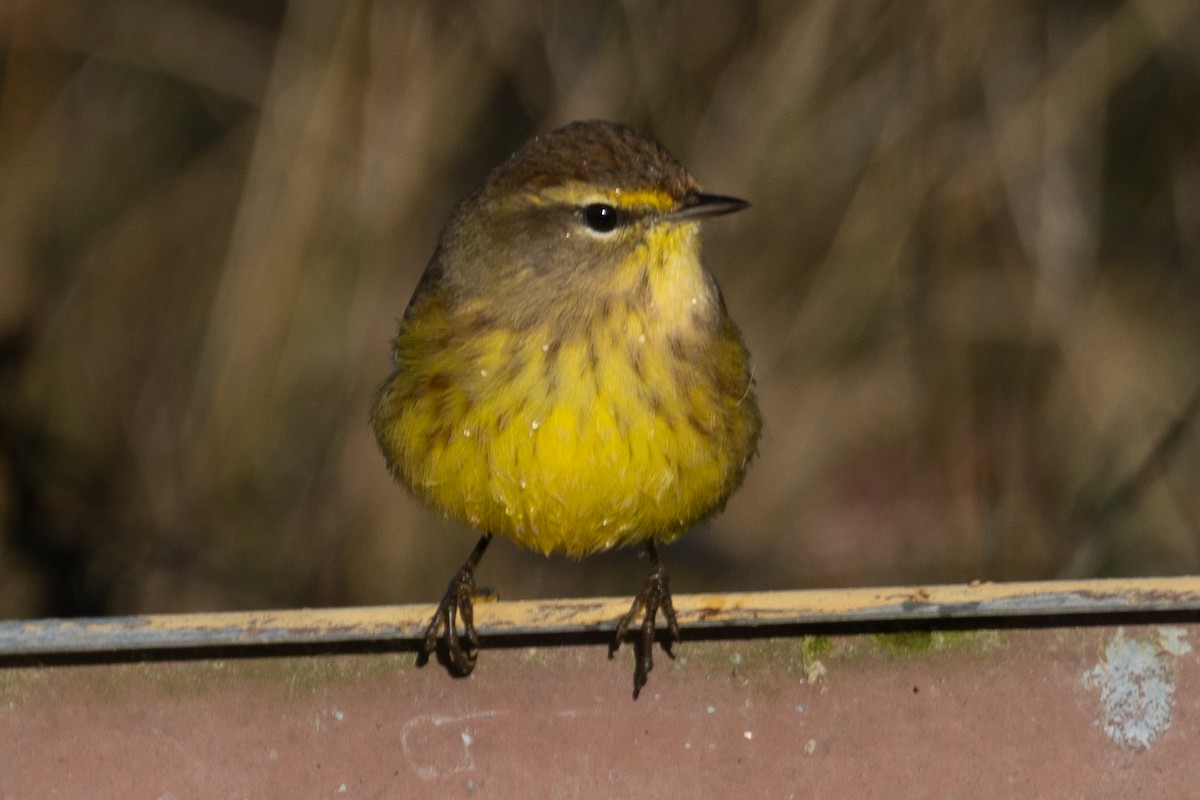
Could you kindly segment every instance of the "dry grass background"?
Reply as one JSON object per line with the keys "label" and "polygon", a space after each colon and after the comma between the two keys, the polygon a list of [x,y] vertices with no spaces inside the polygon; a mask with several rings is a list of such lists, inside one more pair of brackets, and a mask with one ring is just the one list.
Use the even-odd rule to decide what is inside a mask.
{"label": "dry grass background", "polygon": [[[694,591],[1200,571],[1200,450],[1195,422],[1200,377],[1200,13],[1193,2],[699,2],[469,3],[8,0],[0,17],[0,616],[432,601],[470,548],[474,536],[420,508],[391,482],[366,423],[371,394],[388,372],[388,341],[453,202],[531,134],[579,117],[623,119],[658,135],[711,190],[751,198],[752,210],[707,226],[707,254],[753,352],[767,429],[746,485],[724,513],[665,552],[678,591]],[[490,552],[480,576],[506,597],[633,592],[646,565],[628,551],[573,564],[499,547]]]}

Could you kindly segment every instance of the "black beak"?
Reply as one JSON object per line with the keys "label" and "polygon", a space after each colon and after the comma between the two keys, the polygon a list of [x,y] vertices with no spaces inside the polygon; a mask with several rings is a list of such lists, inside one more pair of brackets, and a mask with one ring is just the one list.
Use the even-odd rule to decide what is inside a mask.
{"label": "black beak", "polygon": [[689,220],[722,215],[736,212],[746,208],[750,205],[747,201],[737,198],[726,196],[693,192],[689,192],[684,197],[677,208],[667,214],[667,217],[673,220]]}

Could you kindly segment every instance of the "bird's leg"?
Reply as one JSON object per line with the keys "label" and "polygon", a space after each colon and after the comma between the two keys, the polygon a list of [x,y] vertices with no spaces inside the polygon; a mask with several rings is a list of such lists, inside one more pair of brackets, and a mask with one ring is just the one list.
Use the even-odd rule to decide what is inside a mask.
{"label": "bird's leg", "polygon": [[[473,624],[473,602],[475,591],[474,571],[491,540],[491,534],[484,534],[480,539],[462,566],[451,580],[445,593],[424,633],[424,651],[427,655],[436,649],[439,636],[443,630],[449,662],[460,675],[468,675],[474,667],[479,644],[478,637]],[[456,618],[462,618],[462,637],[457,633]]]}
{"label": "bird's leg", "polygon": [[667,636],[663,646],[668,655],[673,657],[671,650],[672,643],[680,639],[680,631],[672,601],[667,572],[659,560],[656,548],[652,542],[647,542],[646,549],[652,565],[652,570],[645,580],[640,594],[636,596],[628,613],[619,620],[615,638],[610,648],[610,659],[617,650],[632,624],[644,609],[641,625],[641,642],[635,657],[634,692],[635,700],[647,681],[648,674],[653,668],[652,656],[657,615],[660,608],[667,625]]}

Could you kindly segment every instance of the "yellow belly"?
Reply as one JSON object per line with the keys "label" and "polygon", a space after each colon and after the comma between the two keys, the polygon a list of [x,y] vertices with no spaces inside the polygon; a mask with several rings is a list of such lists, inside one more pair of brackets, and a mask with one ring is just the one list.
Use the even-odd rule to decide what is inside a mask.
{"label": "yellow belly", "polygon": [[713,340],[681,344],[631,318],[575,338],[555,337],[548,328],[518,331],[495,327],[457,338],[438,331],[435,311],[428,325],[408,325],[396,345],[403,357],[396,375],[382,388],[373,416],[376,432],[394,473],[423,501],[479,530],[506,536],[531,549],[580,556],[615,546],[646,540],[668,541],[720,507],[739,484],[755,446],[760,420],[750,391],[746,352],[735,327],[725,318]]}

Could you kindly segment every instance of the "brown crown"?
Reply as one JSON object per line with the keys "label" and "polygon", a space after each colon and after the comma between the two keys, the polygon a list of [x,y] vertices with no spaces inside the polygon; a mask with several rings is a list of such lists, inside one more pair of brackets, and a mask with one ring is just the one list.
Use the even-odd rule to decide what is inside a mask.
{"label": "brown crown", "polygon": [[698,184],[675,157],[658,142],[623,124],[595,120],[574,122],[548,133],[535,137],[495,170],[489,178],[485,190],[503,192],[551,186],[573,181],[595,184],[599,187],[627,190],[660,190],[679,201],[686,193],[700,190]]}

